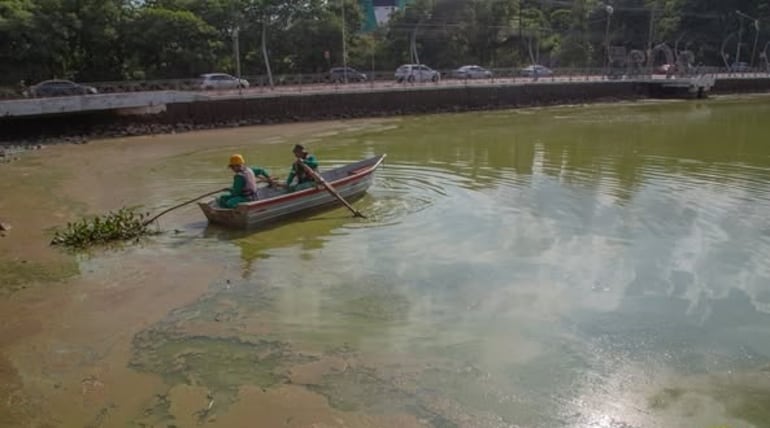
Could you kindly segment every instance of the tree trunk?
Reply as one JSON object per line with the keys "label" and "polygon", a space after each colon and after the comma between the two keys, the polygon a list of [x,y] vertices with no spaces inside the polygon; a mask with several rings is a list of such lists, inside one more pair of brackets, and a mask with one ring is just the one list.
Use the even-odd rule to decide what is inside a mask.
{"label": "tree trunk", "polygon": [[262,28],[261,47],[268,77],[268,81],[271,88],[274,86],[273,78],[271,69],[269,59],[267,48],[267,39],[266,41],[267,33],[267,24],[266,19],[263,15]]}

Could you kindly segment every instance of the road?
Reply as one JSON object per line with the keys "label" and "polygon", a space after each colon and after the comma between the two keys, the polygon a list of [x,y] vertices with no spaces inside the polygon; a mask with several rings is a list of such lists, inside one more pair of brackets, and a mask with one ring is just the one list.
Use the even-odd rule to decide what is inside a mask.
{"label": "road", "polygon": [[[655,80],[686,83],[686,79],[668,79],[663,75],[645,76],[638,78],[610,80],[604,75],[582,75],[559,76],[539,78],[513,77],[467,80],[447,79],[436,82],[412,83],[399,83],[393,80],[378,80],[364,83],[330,84],[319,83],[266,86],[258,86],[240,90],[181,91],[169,90],[134,92],[116,92],[91,95],[28,99],[20,99],[0,101],[0,117],[18,117],[105,110],[124,110],[134,112],[143,109],[150,113],[166,104],[175,103],[223,99],[292,96],[312,94],[357,93],[392,91],[407,91],[434,90],[439,88],[512,86],[516,85],[549,84],[577,82],[626,82],[630,80],[641,81]],[[746,78],[770,78],[769,73],[749,73],[740,75],[723,73],[714,75],[719,79]]]}

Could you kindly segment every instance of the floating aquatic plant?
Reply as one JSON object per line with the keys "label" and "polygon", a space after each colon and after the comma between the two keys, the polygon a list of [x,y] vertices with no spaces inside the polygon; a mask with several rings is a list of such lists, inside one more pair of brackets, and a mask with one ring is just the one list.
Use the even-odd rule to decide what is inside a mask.
{"label": "floating aquatic plant", "polygon": [[73,223],[68,223],[65,229],[56,232],[50,245],[59,245],[77,249],[82,249],[94,245],[104,244],[115,241],[122,241],[136,239],[154,233],[146,220],[149,214],[145,213],[140,213],[131,208],[123,208],[115,212],[111,212],[106,215],[82,219]]}

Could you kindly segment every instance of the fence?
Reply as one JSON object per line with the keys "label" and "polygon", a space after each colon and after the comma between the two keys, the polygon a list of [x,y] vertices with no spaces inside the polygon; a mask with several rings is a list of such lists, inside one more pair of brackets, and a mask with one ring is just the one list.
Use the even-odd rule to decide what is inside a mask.
{"label": "fence", "polygon": [[[684,72],[671,72],[667,73],[660,69],[611,69],[589,68],[559,68],[535,74],[525,69],[501,68],[491,70],[491,76],[480,78],[465,78],[458,76],[456,70],[438,70],[439,76],[436,82],[428,78],[421,82],[420,79],[397,81],[393,71],[361,71],[367,76],[365,81],[356,81],[353,77],[346,83],[331,79],[327,73],[309,74],[287,74],[273,75],[273,86],[266,75],[241,76],[248,82],[248,88],[226,90],[218,89],[208,90],[202,86],[202,79],[177,79],[134,81],[90,82],[82,84],[96,88],[101,94],[139,92],[168,90],[218,93],[273,94],[289,93],[380,90],[397,89],[402,87],[476,85],[503,85],[556,82],[617,80],[624,80],[646,78],[671,78],[702,74],[713,74],[720,78],[743,78],[770,77],[770,70],[764,68],[744,69],[735,71],[717,67],[694,67]],[[25,97],[24,90],[18,87],[0,87],[0,99],[16,99]]]}

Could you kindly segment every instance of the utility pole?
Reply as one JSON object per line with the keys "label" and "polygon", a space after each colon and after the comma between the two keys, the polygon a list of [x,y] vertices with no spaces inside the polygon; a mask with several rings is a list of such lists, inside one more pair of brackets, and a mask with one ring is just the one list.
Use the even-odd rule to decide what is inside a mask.
{"label": "utility pole", "polygon": [[346,36],[346,29],[345,4],[345,0],[341,0],[342,27],[342,47],[343,71],[344,83],[347,84],[348,82],[347,57]]}

